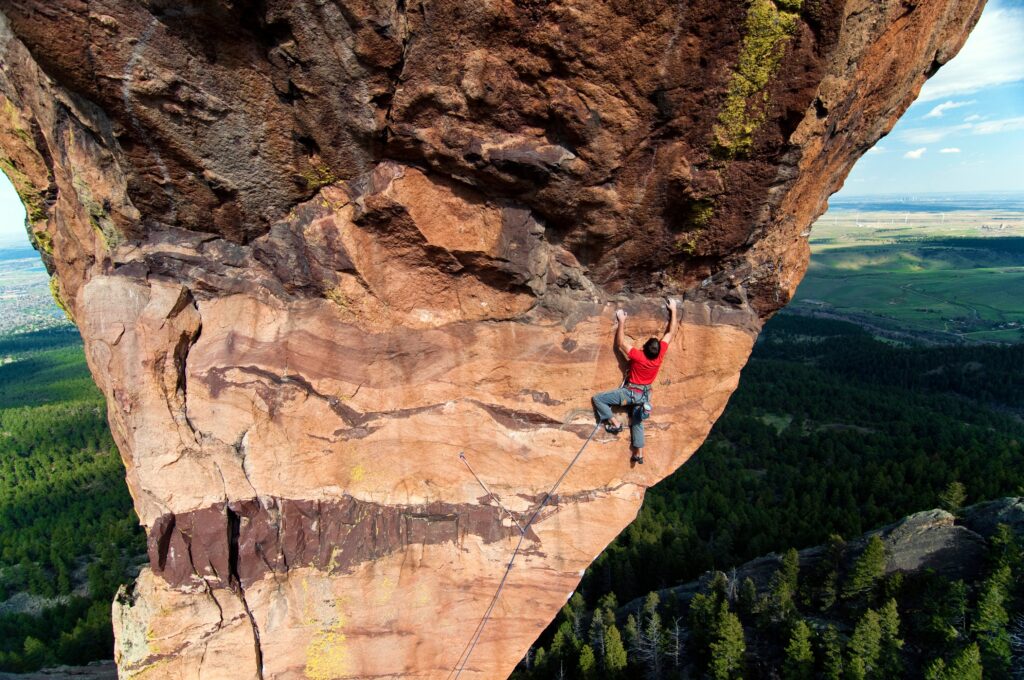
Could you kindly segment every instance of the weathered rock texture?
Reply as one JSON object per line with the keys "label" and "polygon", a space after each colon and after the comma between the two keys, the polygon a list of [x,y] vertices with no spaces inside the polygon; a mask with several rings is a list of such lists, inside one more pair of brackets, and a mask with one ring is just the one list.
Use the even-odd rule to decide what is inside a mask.
{"label": "weathered rock texture", "polygon": [[590,395],[618,384],[621,366],[613,353],[611,311],[620,304],[632,313],[629,333],[638,340],[664,329],[663,294],[681,298],[683,323],[657,384],[646,466],[630,468],[625,439],[599,435],[526,536],[523,550],[462,677],[503,678],[573,590],[586,566],[635,515],[646,489],[685,462],[725,406],[763,320],[788,301],[808,264],[807,229],[859,156],[893,126],[928,76],[955,54],[982,8],[980,0],[0,0],[0,146],[4,166],[29,208],[31,234],[54,276],[54,291],[81,328],[91,369],[104,394],[138,513],[149,534],[151,566],[115,605],[118,663],[123,678],[233,678],[449,677],[504,573],[519,530],[458,459],[461,451],[520,524],[536,507],[591,431]]}

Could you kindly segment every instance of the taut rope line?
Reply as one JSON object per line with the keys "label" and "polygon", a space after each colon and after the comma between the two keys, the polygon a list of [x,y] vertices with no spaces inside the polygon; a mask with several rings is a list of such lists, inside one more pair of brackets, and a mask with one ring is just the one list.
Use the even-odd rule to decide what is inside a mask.
{"label": "taut rope line", "polygon": [[467,467],[487,494],[498,506],[502,510],[506,513],[519,529],[520,533],[524,533],[526,531],[513,514],[503,505],[498,497],[491,491],[477,474],[470,464],[464,452],[460,452],[459,457]]}
{"label": "taut rope line", "polygon": [[[525,525],[521,527],[520,537],[504,572],[494,595],[481,620],[453,668],[446,677],[456,680],[459,678],[475,648],[505,586],[509,575],[519,554],[527,533],[533,524],[550,500],[600,428],[602,423],[598,422],[584,443],[539,505]],[[469,465],[463,452],[459,456]],[[477,477],[481,484],[487,490],[482,481]]]}

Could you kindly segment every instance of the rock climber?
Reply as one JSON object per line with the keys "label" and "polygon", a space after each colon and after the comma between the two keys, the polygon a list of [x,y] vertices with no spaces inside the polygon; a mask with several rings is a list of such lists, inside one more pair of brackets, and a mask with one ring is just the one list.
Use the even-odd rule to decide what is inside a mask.
{"label": "rock climber", "polygon": [[623,427],[612,413],[611,406],[628,406],[632,452],[631,463],[644,464],[644,420],[650,412],[650,399],[651,387],[657,375],[677,324],[677,310],[675,300],[669,299],[667,303],[670,315],[667,331],[660,340],[652,337],[645,342],[642,350],[629,345],[625,338],[625,321],[628,313],[620,309],[616,311],[617,326],[615,340],[616,349],[629,361],[628,379],[622,388],[596,394],[592,399],[599,425],[602,421],[607,432],[614,434],[621,432]]}

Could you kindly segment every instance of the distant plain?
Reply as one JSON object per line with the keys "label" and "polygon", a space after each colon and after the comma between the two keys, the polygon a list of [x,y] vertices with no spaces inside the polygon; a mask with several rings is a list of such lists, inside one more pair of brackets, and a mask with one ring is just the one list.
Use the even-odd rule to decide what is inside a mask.
{"label": "distant plain", "polygon": [[810,268],[787,312],[852,321],[883,335],[898,337],[912,335],[917,340],[933,343],[1024,342],[1024,209],[916,210],[870,209],[880,207],[869,205],[867,210],[848,205],[832,209],[814,225],[810,238],[812,253]]}

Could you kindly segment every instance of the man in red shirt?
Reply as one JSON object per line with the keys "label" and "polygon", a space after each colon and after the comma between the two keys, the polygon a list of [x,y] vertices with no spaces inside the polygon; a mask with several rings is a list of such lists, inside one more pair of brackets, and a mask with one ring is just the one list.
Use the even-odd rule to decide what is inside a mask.
{"label": "man in red shirt", "polygon": [[643,420],[647,417],[641,410],[646,408],[649,412],[651,386],[657,375],[677,324],[677,312],[675,300],[669,299],[668,304],[670,315],[670,321],[666,332],[660,341],[656,338],[650,338],[644,344],[643,349],[633,348],[626,342],[624,326],[627,313],[621,309],[616,312],[617,326],[615,342],[616,348],[629,360],[629,372],[628,379],[624,386],[618,389],[597,394],[592,399],[599,423],[604,422],[606,431],[616,434],[622,431],[622,426],[612,413],[611,406],[626,406],[630,408],[629,415],[632,450],[631,462],[643,464],[644,432]]}

